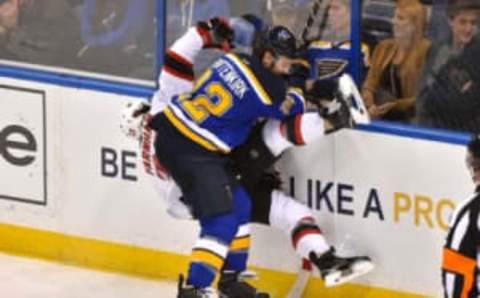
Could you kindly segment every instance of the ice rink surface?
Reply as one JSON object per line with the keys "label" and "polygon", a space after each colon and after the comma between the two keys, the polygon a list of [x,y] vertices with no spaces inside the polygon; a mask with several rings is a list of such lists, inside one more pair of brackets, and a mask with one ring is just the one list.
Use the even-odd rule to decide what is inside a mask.
{"label": "ice rink surface", "polygon": [[176,294],[176,283],[143,279],[112,273],[108,273],[80,268],[34,259],[0,254],[0,297],[17,298],[154,298],[174,298]]}

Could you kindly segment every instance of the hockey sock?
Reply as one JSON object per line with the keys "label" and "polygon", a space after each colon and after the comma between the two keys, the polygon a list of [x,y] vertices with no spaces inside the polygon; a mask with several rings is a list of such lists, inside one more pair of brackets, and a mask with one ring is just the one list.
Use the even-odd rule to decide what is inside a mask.
{"label": "hockey sock", "polygon": [[323,236],[319,227],[315,220],[315,216],[309,208],[281,191],[276,190],[272,192],[272,200],[270,210],[269,219],[271,226],[278,228],[285,232],[292,240],[292,244],[298,254],[303,258],[308,259],[309,255],[312,251],[318,255],[320,255],[329,250],[330,247]]}
{"label": "hockey sock", "polygon": [[228,255],[223,269],[225,270],[239,272],[246,270],[246,266],[248,258],[248,253],[250,245],[250,229],[249,225],[251,214],[251,204],[250,199],[243,187],[237,187],[233,193],[235,199],[238,217],[240,224],[240,226],[233,240],[230,245]]}
{"label": "hockey sock", "polygon": [[[192,260],[190,265],[187,284],[192,285],[198,288],[210,287],[218,271],[223,268],[231,243],[239,247],[238,252],[245,249],[248,253],[249,240],[249,232],[248,228],[239,229],[239,225],[248,223],[250,219],[251,205],[250,200],[243,187],[237,187],[233,192],[234,203],[235,209],[231,212],[205,219],[200,219],[201,229],[200,237],[197,241],[192,252]],[[248,254],[243,252],[238,254],[229,261],[228,267],[236,271],[237,268],[245,268]],[[236,235],[243,235],[248,237],[240,237],[238,242],[232,242]]]}
{"label": "hockey sock", "polygon": [[327,243],[320,229],[316,223],[314,217],[306,217],[299,220],[296,226],[293,230],[291,235],[292,239],[292,244],[297,253],[304,258],[308,259],[310,252],[314,252],[315,254],[320,255],[328,251],[330,247]]}
{"label": "hockey sock", "polygon": [[245,224],[240,227],[235,237],[230,246],[226,261],[223,269],[230,271],[241,272],[246,270],[246,266],[250,244],[250,234],[249,225]]}

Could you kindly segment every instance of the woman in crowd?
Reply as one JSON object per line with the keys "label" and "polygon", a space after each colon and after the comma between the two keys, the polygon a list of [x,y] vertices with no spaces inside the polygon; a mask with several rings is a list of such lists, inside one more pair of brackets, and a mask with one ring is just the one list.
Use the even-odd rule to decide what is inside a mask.
{"label": "woman in crowd", "polygon": [[396,121],[409,122],[413,117],[415,94],[422,67],[425,62],[430,43],[424,36],[426,21],[426,8],[417,0],[398,0],[393,20],[393,37],[380,42],[373,53],[371,64],[367,77],[362,89],[362,93],[370,114],[374,118]]}

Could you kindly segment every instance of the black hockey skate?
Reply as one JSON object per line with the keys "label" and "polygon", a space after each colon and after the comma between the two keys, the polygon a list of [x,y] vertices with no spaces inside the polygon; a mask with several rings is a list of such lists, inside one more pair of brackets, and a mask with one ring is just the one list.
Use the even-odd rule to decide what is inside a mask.
{"label": "black hockey skate", "polygon": [[184,279],[183,275],[180,275],[178,285],[178,291],[177,298],[219,298],[218,294],[211,288],[202,289],[193,287],[193,286],[184,285]]}
{"label": "black hockey skate", "polygon": [[268,298],[270,297],[268,293],[258,292],[257,289],[245,282],[244,279],[248,278],[241,274],[242,273],[227,271],[222,271],[220,279],[218,283],[218,287],[220,298]]}
{"label": "black hockey skate", "polygon": [[335,251],[332,247],[329,251],[318,257],[314,252],[310,252],[310,260],[319,270],[326,287],[332,287],[340,285],[367,273],[371,271],[374,267],[374,265],[369,257],[365,256],[361,256],[344,258],[335,255]]}

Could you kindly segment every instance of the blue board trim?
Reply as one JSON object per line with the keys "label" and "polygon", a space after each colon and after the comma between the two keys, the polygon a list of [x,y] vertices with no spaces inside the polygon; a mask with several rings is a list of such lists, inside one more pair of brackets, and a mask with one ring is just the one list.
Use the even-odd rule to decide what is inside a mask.
{"label": "blue board trim", "polygon": [[149,98],[153,93],[155,89],[154,87],[142,86],[129,83],[119,82],[74,75],[68,74],[63,74],[40,70],[36,70],[12,66],[0,65],[0,76],[4,76],[12,78],[41,82],[63,86],[100,91],[118,94]]}
{"label": "blue board trim", "polygon": [[358,130],[393,135],[406,137],[425,140],[435,141],[459,145],[466,145],[469,141],[471,137],[471,134],[462,132],[456,132],[448,130],[431,128],[426,128],[409,125],[400,124],[381,121],[374,121],[368,125],[360,125],[356,127]]}

